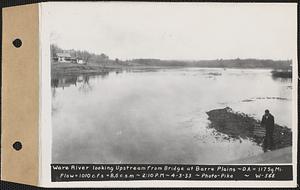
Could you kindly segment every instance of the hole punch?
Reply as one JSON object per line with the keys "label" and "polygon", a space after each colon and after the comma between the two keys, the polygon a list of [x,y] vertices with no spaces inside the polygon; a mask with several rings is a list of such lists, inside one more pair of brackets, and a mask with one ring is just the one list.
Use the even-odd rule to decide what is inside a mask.
{"label": "hole punch", "polygon": [[13,144],[13,148],[17,151],[18,151],[22,149],[22,143],[18,141],[17,141]]}
{"label": "hole punch", "polygon": [[16,39],[13,41],[13,45],[17,48],[18,48],[22,46],[22,41],[20,39]]}

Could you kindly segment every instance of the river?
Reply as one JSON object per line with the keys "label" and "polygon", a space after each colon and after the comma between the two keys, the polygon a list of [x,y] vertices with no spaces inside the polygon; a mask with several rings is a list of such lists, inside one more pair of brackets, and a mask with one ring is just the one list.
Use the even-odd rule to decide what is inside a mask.
{"label": "river", "polygon": [[218,164],[262,153],[262,148],[248,139],[228,139],[225,135],[216,133],[214,129],[208,127],[209,122],[206,112],[213,109],[229,107],[236,111],[245,113],[259,120],[267,108],[274,115],[276,123],[291,128],[292,118],[292,85],[291,80],[273,79],[270,70],[250,69],[176,68],[178,69],[136,70],[106,72],[96,75],[75,75],[59,77],[52,77],[52,157],[52,163],[117,163],[128,164],[132,163],[159,164]]}

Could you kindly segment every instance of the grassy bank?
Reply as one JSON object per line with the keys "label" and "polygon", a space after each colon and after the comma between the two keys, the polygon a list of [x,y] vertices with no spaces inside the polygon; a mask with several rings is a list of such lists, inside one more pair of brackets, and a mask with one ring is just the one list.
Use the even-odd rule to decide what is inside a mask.
{"label": "grassy bank", "polygon": [[150,71],[154,71],[158,69],[171,68],[181,68],[177,66],[149,66],[134,64],[129,65],[127,64],[90,64],[82,65],[78,64],[66,63],[53,63],[55,64],[51,64],[51,74],[54,75],[58,75],[87,74],[94,74],[101,73],[109,71],[133,70],[138,71],[143,71],[145,70]]}
{"label": "grassy bank", "polygon": [[[263,141],[263,137],[254,136],[253,132],[256,125],[260,125],[260,121],[253,118],[245,114],[233,112],[232,108],[227,107],[223,109],[218,109],[212,110],[207,113],[211,122],[210,127],[214,128],[219,132],[227,135],[232,138],[239,139],[250,139],[255,142],[259,145],[262,145]],[[285,127],[275,124],[274,129],[274,136],[273,134],[274,142],[274,149],[278,149],[290,146],[292,145],[292,132],[289,128]]]}
{"label": "grassy bank", "polygon": [[57,64],[52,64],[51,67],[51,73],[54,74],[77,74],[94,73],[98,73],[110,70],[114,70],[121,69],[121,67],[119,66],[114,66],[112,65],[108,67],[109,66],[97,65],[90,64],[88,65],[83,65],[68,63],[61,63]]}

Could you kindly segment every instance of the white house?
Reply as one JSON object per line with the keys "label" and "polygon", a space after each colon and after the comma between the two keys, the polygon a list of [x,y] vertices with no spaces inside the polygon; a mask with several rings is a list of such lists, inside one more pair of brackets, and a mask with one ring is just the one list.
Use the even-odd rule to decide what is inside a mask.
{"label": "white house", "polygon": [[57,61],[59,63],[70,63],[79,64],[83,64],[87,63],[81,58],[77,57],[72,57],[70,53],[57,53],[55,59],[54,57],[54,61]]}
{"label": "white house", "polygon": [[68,53],[58,53],[56,54],[57,58],[57,61],[60,63],[71,63],[72,59],[71,61],[71,55]]}

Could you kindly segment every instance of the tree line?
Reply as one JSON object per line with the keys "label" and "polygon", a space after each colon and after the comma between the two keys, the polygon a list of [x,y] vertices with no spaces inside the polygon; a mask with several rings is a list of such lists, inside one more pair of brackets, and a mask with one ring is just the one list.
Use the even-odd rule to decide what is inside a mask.
{"label": "tree line", "polygon": [[180,60],[171,60],[149,59],[134,59],[129,61],[129,62],[136,63],[141,65],[150,66],[173,66],[194,67],[202,67],[223,68],[262,68],[279,69],[283,69],[288,70],[292,68],[292,60],[281,60],[259,59],[242,59],[239,58],[235,59],[227,59],[205,60],[188,61]]}
{"label": "tree line", "polygon": [[117,58],[113,60],[108,58],[110,57],[104,53],[98,54],[91,53],[87,51],[73,50],[74,49],[68,50],[64,50],[57,46],[58,45],[51,44],[50,48],[51,52],[51,56],[52,60],[55,58],[57,53],[62,53],[66,52],[70,53],[71,57],[76,57],[81,59],[87,63],[94,63],[103,64],[112,63],[119,64],[124,66],[127,65],[156,66],[169,66],[192,67],[200,67],[223,68],[265,68],[276,69],[291,70],[292,66],[292,60],[282,60],[260,59],[242,59],[238,58],[234,59],[227,59],[205,60],[172,60],[150,59],[135,59],[127,60],[123,61]]}

